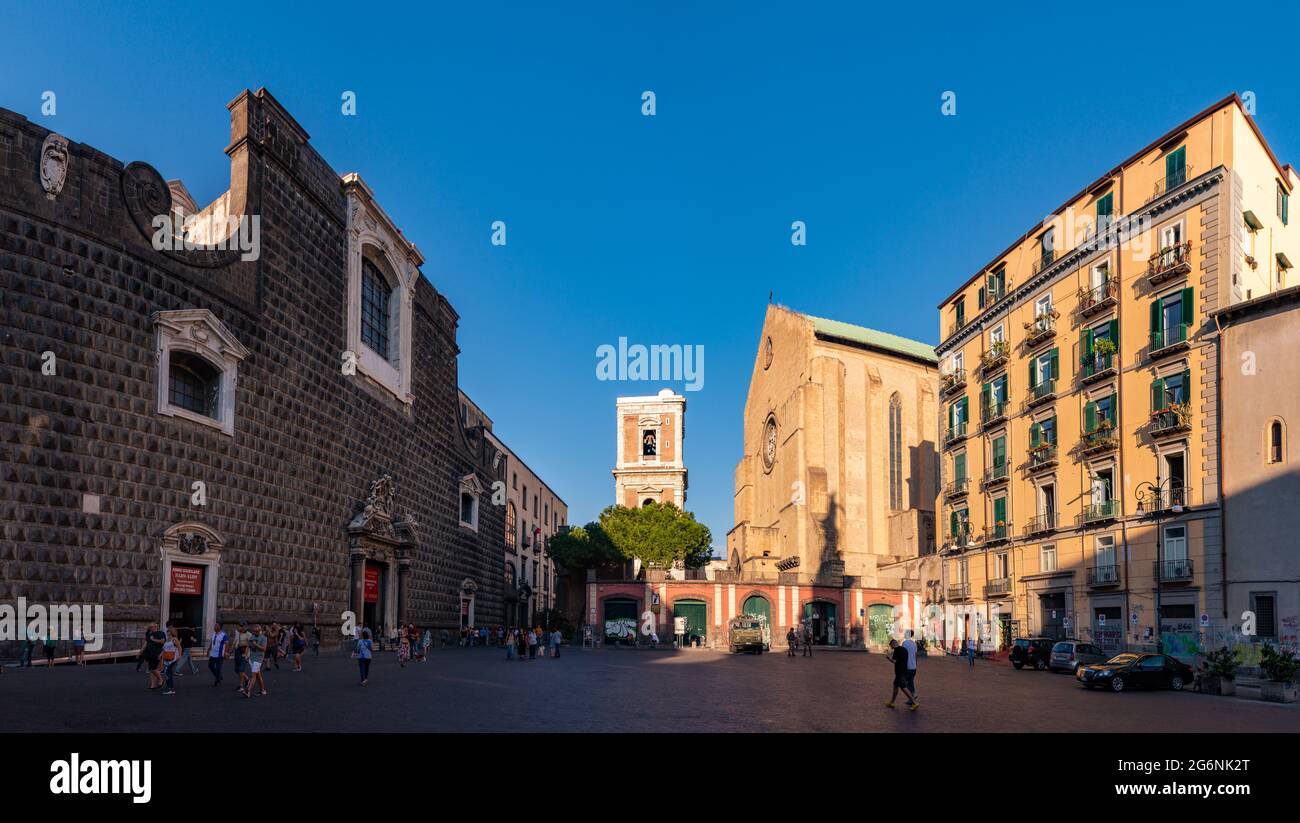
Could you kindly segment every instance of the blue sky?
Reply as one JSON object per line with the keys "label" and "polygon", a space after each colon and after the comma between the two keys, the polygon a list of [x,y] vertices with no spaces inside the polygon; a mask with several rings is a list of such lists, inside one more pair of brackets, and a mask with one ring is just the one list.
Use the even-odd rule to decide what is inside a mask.
{"label": "blue sky", "polygon": [[[427,261],[423,272],[460,312],[461,384],[494,418],[496,430],[570,505],[570,521],[585,522],[611,501],[615,396],[653,393],[662,385],[596,381],[596,348],[617,341],[705,346],[705,388],[688,394],[686,455],[691,479],[688,505],[712,530],[719,555],[732,522],[733,472],[742,449],[741,416],[768,293],[793,308],[936,343],[938,302],[1065,198],[1174,125],[1232,91],[1256,93],[1258,122],[1283,163],[1300,159],[1293,11],[1257,3],[1238,29],[1227,24],[1220,4],[1200,13],[1192,5],[1050,10],[1039,4],[999,12],[946,9],[936,2],[875,9],[866,4],[608,3],[503,2],[477,7],[313,4],[310,14],[264,2],[236,15],[228,4],[5,10],[0,105],[127,162],[138,158],[185,182],[201,204],[228,187],[226,104],[244,88],[268,87],[312,136],[312,143],[338,172],[359,171]],[[791,221],[807,223],[808,245],[790,245]],[[957,93],[957,116],[940,115],[941,94]],[[57,115],[41,116],[43,91],[57,92]],[[489,243],[495,219],[507,224],[507,246]],[[357,94],[357,117],[342,116],[340,95]],[[644,90],[657,94],[657,115],[640,114]]]}

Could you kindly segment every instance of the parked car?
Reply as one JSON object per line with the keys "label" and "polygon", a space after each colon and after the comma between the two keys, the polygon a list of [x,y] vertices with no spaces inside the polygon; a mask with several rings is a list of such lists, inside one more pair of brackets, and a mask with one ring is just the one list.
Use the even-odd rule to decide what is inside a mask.
{"label": "parked car", "polygon": [[761,655],[768,647],[765,641],[763,620],[743,615],[729,621],[729,651],[734,654],[743,651],[751,651]]}
{"label": "parked car", "polygon": [[1094,645],[1075,640],[1065,640],[1057,642],[1052,648],[1048,667],[1053,671],[1064,671],[1075,672],[1079,666],[1103,663],[1107,661],[1110,656],[1100,648]]}
{"label": "parked car", "polygon": [[1076,679],[1087,688],[1104,687],[1118,693],[1130,688],[1170,688],[1177,691],[1193,683],[1193,671],[1191,667],[1167,655],[1150,653],[1122,653],[1104,663],[1082,666],[1076,670]]}
{"label": "parked car", "polygon": [[1011,645],[1009,656],[1013,666],[1018,670],[1028,665],[1038,670],[1047,670],[1049,663],[1050,651],[1055,641],[1051,638],[1041,637],[1032,637],[1028,638],[1016,638]]}

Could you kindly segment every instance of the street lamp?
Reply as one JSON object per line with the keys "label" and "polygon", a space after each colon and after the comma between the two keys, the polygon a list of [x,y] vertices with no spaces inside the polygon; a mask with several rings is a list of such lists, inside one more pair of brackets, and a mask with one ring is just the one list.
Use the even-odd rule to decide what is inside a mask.
{"label": "street lamp", "polygon": [[1175,487],[1172,483],[1177,478],[1170,476],[1160,483],[1143,482],[1135,488],[1138,515],[1149,513],[1155,516],[1156,528],[1157,556],[1154,583],[1155,587],[1156,617],[1155,635],[1158,652],[1162,653],[1161,625],[1161,596],[1163,580],[1163,536],[1160,530],[1161,517],[1166,510],[1176,515],[1184,511],[1184,490],[1182,486]]}

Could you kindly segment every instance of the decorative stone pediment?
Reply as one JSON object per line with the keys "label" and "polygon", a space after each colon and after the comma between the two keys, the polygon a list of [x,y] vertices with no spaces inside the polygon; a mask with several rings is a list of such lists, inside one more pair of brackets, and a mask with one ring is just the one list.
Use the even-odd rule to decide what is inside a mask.
{"label": "decorative stone pediment", "polygon": [[384,475],[370,483],[367,499],[349,525],[349,530],[389,536],[394,536],[393,511],[393,481],[390,475]]}
{"label": "decorative stone pediment", "polygon": [[166,332],[174,344],[183,343],[186,347],[207,355],[212,359],[235,364],[248,357],[250,352],[220,320],[209,310],[196,308],[154,312],[151,317],[154,326],[161,332]]}
{"label": "decorative stone pediment", "polygon": [[213,558],[219,556],[224,544],[223,540],[219,533],[204,524],[194,521],[186,521],[167,528],[162,535],[160,548],[164,555],[183,556],[194,558]]}
{"label": "decorative stone pediment", "polygon": [[469,492],[477,496],[482,494],[487,489],[479,479],[476,473],[470,473],[461,478],[460,485],[461,490]]}

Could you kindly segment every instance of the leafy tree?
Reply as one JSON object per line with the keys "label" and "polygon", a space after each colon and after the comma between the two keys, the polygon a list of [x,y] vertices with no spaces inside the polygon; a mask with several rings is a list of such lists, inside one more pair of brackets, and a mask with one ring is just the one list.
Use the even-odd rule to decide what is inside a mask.
{"label": "leafy tree", "polygon": [[557,565],[573,569],[590,568],[620,561],[622,558],[615,549],[599,523],[592,522],[582,526],[564,526],[547,541],[547,549]]}
{"label": "leafy tree", "polygon": [[601,513],[599,526],[619,557],[638,558],[645,564],[653,563],[665,569],[680,559],[687,568],[697,568],[707,563],[711,556],[712,533],[706,526],[696,521],[692,513],[680,510],[673,504],[652,502],[638,508],[611,505]]}

